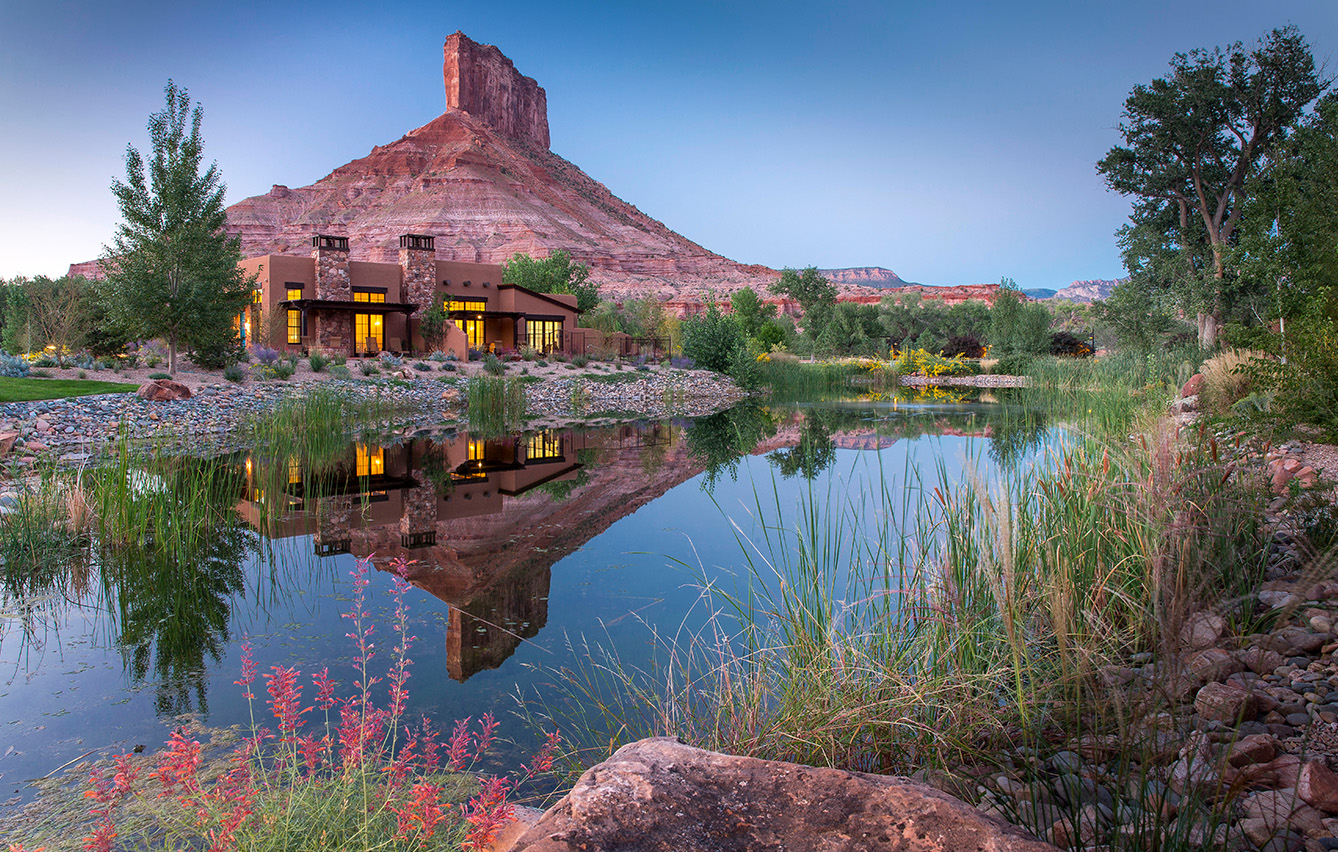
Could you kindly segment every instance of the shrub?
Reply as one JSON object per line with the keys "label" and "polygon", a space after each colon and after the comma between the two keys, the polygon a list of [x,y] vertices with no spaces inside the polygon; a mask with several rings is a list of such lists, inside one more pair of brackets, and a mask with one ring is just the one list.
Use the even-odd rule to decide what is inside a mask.
{"label": "shrub", "polygon": [[274,364],[270,369],[273,378],[280,380],[286,380],[292,376],[296,371],[295,364],[291,361],[285,361]]}
{"label": "shrub", "polygon": [[455,362],[459,360],[457,356],[453,350],[445,355],[447,361]]}
{"label": "shrub", "polygon": [[260,345],[252,346],[251,354],[259,364],[266,366],[270,366],[278,361],[279,355],[277,350]]}
{"label": "shrub", "polygon": [[448,360],[448,356],[439,350],[432,352],[427,358],[427,360],[435,362],[442,362]]}
{"label": "shrub", "polygon": [[1233,349],[1221,352],[1204,362],[1200,370],[1205,379],[1200,395],[1202,408],[1216,415],[1223,415],[1229,412],[1233,405],[1251,394],[1256,388],[1256,375],[1248,370],[1253,360],[1263,358],[1263,352]]}
{"label": "shrub", "polygon": [[164,372],[155,372],[149,374],[148,378],[154,380],[169,380],[173,378],[172,374]]}
{"label": "shrub", "polygon": [[978,336],[971,334],[959,334],[950,337],[940,351],[942,355],[950,358],[958,356],[975,359],[983,357],[985,350],[984,343]]}
{"label": "shrub", "polygon": [[16,378],[20,378],[28,376],[30,367],[28,363],[25,359],[13,356],[6,353],[0,353],[0,376]]}
{"label": "shrub", "polygon": [[[670,364],[673,368],[682,369],[692,369],[696,366],[692,358],[684,356],[675,356],[670,358]],[[618,366],[621,368],[621,364]]]}
{"label": "shrub", "polygon": [[347,364],[347,356],[341,353],[331,356],[331,363],[334,365],[341,366]]}
{"label": "shrub", "polygon": [[718,372],[727,372],[737,350],[744,347],[743,335],[735,321],[721,313],[713,304],[704,315],[683,322],[681,327],[683,339],[682,348],[683,355],[690,358],[701,367]]}
{"label": "shrub", "polygon": [[[32,367],[49,368],[58,366],[58,360],[53,356],[44,352],[37,357],[32,363]],[[150,367],[157,365],[155,364],[149,364]]]}
{"label": "shrub", "polygon": [[78,379],[87,379],[87,374],[85,370],[80,369],[77,374]]}
{"label": "shrub", "polygon": [[371,361],[367,360],[363,360],[360,365],[361,372],[363,376],[370,376],[378,374],[380,371],[378,367]]}
{"label": "shrub", "polygon": [[49,369],[32,369],[29,374],[30,377],[41,378],[49,378],[53,375]]}
{"label": "shrub", "polygon": [[163,363],[163,358],[156,352],[150,351],[145,357],[144,361],[146,366],[150,368],[155,368]]}
{"label": "shrub", "polygon": [[645,364],[640,364],[633,368],[637,371],[648,372],[650,371],[650,367]]}
{"label": "shrub", "polygon": [[401,358],[387,351],[382,351],[379,356],[383,368],[390,370],[397,369],[403,366],[403,362]]}
{"label": "shrub", "polygon": [[588,356],[582,354],[574,356],[571,360],[571,364],[578,368],[582,368],[589,364],[590,360]]}
{"label": "shrub", "polygon": [[492,375],[497,376],[503,375],[505,371],[505,366],[497,356],[489,352],[483,359],[483,366],[485,371]]}
{"label": "shrub", "polygon": [[331,361],[331,359],[319,351],[314,351],[310,353],[308,360],[310,367],[313,372],[323,372],[327,366]]}
{"label": "shrub", "polygon": [[1049,352],[1052,356],[1089,357],[1093,352],[1087,341],[1065,331],[1052,332]]}
{"label": "shrub", "polygon": [[540,359],[535,363],[540,367],[549,367],[549,362],[544,359]]}
{"label": "shrub", "polygon": [[341,379],[352,379],[352,373],[345,364],[334,364],[327,369],[330,376]]}
{"label": "shrub", "polygon": [[434,370],[430,364],[421,361],[417,362],[413,365],[416,371],[425,372]]}
{"label": "shrub", "polygon": [[897,364],[897,372],[903,375],[921,375],[929,377],[972,375],[980,370],[974,363],[965,361],[959,356],[947,358],[934,354],[923,349],[915,349],[903,353]]}
{"label": "shrub", "polygon": [[238,383],[242,382],[246,376],[246,370],[239,364],[234,363],[225,367],[222,373],[224,379],[231,382]]}
{"label": "shrub", "polygon": [[440,370],[444,372],[454,372],[458,369],[456,364],[448,362],[440,364]]}
{"label": "shrub", "polygon": [[1021,376],[1027,373],[1034,359],[1030,356],[1013,354],[999,358],[991,369],[991,374]]}

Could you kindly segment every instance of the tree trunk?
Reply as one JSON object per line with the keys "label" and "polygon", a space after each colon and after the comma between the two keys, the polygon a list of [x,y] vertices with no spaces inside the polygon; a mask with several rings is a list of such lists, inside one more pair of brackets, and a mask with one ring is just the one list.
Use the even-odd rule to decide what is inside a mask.
{"label": "tree trunk", "polygon": [[177,352],[176,334],[169,334],[169,367],[168,372],[175,378],[176,374]]}
{"label": "tree trunk", "polygon": [[1197,314],[1199,346],[1206,350],[1216,349],[1218,335],[1221,325],[1221,317],[1215,313],[1202,313]]}

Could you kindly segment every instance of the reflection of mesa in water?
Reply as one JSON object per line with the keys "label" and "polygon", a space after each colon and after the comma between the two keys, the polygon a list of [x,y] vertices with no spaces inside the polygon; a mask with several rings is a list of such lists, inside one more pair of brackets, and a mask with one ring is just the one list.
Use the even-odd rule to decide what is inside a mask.
{"label": "reflection of mesa in water", "polygon": [[383,570],[396,555],[417,561],[409,576],[414,585],[448,603],[447,665],[449,676],[461,682],[480,670],[498,668],[525,639],[536,635],[546,623],[551,566],[613,523],[697,472],[681,452],[649,476],[644,471],[643,452],[671,453],[675,430],[665,424],[623,426],[593,433],[547,430],[500,440],[485,440],[462,434],[439,441],[420,439],[385,447],[354,444],[345,460],[316,474],[303,469],[302,463],[246,459],[247,491],[237,509],[250,523],[271,539],[311,535],[317,555],[372,555]]}

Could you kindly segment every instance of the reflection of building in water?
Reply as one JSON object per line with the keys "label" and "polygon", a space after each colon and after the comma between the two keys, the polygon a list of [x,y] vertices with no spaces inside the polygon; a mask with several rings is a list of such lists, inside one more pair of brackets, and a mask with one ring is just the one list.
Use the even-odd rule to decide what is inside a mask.
{"label": "reflection of building in water", "polygon": [[[670,465],[663,460],[671,448],[672,427],[656,424],[575,433],[547,430],[490,442],[462,434],[441,441],[415,440],[385,448],[355,444],[348,459],[319,474],[308,474],[295,460],[271,463],[247,459],[247,495],[237,508],[261,532],[273,538],[311,535],[318,556],[349,552],[361,556],[375,555],[376,566],[384,569],[397,555],[415,561],[409,580],[450,605],[447,653],[449,674],[458,681],[503,663],[524,639],[536,635],[546,622],[551,566],[614,522],[695,473],[683,456]],[[657,470],[647,473],[645,459],[654,457]]]}

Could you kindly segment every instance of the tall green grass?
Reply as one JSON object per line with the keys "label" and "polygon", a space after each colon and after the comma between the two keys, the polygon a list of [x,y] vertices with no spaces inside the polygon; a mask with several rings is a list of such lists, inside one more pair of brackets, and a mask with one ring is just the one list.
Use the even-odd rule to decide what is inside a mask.
{"label": "tall green grass", "polygon": [[[982,774],[1002,770],[1049,790],[1064,773],[1047,768],[1045,758],[1066,748],[1085,755],[1100,743],[1107,787],[1130,830],[1107,839],[1115,849],[1141,849],[1150,837],[1162,837],[1162,849],[1190,848],[1193,832],[1217,826],[1231,804],[1186,798],[1177,824],[1168,830],[1153,798],[1162,760],[1147,721],[1176,708],[1173,666],[1140,688],[1111,677],[1137,652],[1171,661],[1171,641],[1185,616],[1205,606],[1245,619],[1265,566],[1264,494],[1231,473],[1212,440],[1186,440],[1150,414],[1171,382],[1167,369],[1136,405],[1112,401],[1103,417],[1043,408],[1052,422],[1081,421],[1087,432],[1042,466],[955,481],[946,468],[904,471],[905,487],[894,489],[881,474],[873,495],[805,492],[794,524],[782,526],[777,488],[758,496],[759,538],[739,538],[740,564],[752,582],[742,595],[705,584],[702,604],[714,616],[694,635],[655,636],[661,650],[653,670],[628,669],[611,650],[589,647],[590,657],[562,675],[566,693],[544,711],[549,718],[570,714],[589,727],[578,762],[588,763],[625,741],[650,734],[675,735],[699,746],[735,753],[869,771],[937,774],[943,786],[974,800]],[[1074,793],[1050,811],[1008,814],[1042,834],[1060,817],[1076,822],[1093,795]],[[1087,399],[1115,374],[1090,372],[1038,397],[1053,405]]]}
{"label": "tall green grass", "polygon": [[526,413],[523,381],[488,375],[478,375],[470,379],[467,388],[467,413],[470,431],[486,437],[491,437],[509,434],[521,426]]}
{"label": "tall green grass", "polygon": [[[772,399],[779,401],[830,399],[835,396],[842,396],[868,388],[873,380],[873,372],[856,363],[834,361],[804,362],[792,357],[777,357],[767,361],[758,362],[756,366],[760,385],[768,388]],[[879,387],[896,382],[895,372],[879,371]]]}
{"label": "tall green grass", "polygon": [[380,395],[368,396],[340,389],[316,388],[303,395],[287,399],[275,408],[248,418],[239,426],[239,432],[256,455],[276,459],[301,458],[310,470],[321,470],[342,461],[351,441],[360,436],[376,435],[389,429],[402,410]]}

